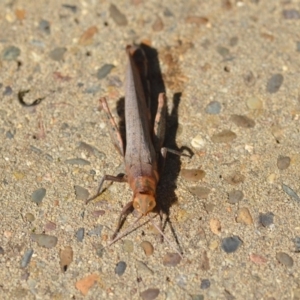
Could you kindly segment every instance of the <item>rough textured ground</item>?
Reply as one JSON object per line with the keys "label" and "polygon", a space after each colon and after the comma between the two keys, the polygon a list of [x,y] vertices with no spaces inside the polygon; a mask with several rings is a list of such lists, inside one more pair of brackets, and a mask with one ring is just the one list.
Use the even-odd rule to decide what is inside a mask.
{"label": "rough textured ground", "polygon": [[[300,53],[300,1],[220,1],[152,1],[138,0],[113,2],[105,1],[52,1],[46,6],[43,1],[4,1],[0,2],[0,93],[1,175],[0,220],[0,299],[162,299],[300,299],[299,262],[300,240],[299,177],[300,155],[299,117],[300,113],[299,83]],[[100,178],[105,173],[114,175],[122,171],[122,160],[112,145],[98,100],[100,96],[107,96],[113,113],[117,117],[117,102],[124,94],[123,87],[126,58],[124,48],[128,44],[143,42],[156,50],[169,102],[169,111],[175,105],[168,127],[168,140],[179,147],[188,146],[194,153],[193,158],[169,156],[157,200],[165,198],[174,203],[170,208],[170,222],[165,225],[165,233],[171,244],[158,242],[156,231],[148,223],[103,251],[115,226],[121,207],[131,199],[131,192],[126,184],[112,184],[103,194],[88,205],[84,201],[86,195],[95,193]],[[30,90],[22,99],[27,103],[45,97],[38,105],[26,107],[18,101],[19,91]],[[178,262],[173,254],[180,248],[184,258]],[[154,248],[152,255],[148,244],[139,245],[144,241],[150,242]],[[123,229],[136,218],[130,215]]]}

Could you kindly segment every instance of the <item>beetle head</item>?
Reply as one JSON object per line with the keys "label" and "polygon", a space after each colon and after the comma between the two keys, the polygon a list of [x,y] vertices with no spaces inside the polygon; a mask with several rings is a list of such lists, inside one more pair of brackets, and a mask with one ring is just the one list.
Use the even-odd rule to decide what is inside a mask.
{"label": "beetle head", "polygon": [[146,215],[153,210],[153,209],[156,205],[155,197],[153,195],[149,194],[137,193],[134,197],[133,202],[133,206],[135,210],[136,210],[143,215]]}

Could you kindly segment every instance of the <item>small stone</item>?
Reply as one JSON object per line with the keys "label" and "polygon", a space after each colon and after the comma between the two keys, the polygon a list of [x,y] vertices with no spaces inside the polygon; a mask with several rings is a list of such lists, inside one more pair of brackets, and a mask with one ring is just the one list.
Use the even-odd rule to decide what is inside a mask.
{"label": "small stone", "polygon": [[95,210],[97,211],[93,211],[92,214],[94,217],[98,218],[99,216],[103,216],[105,214],[105,210]]}
{"label": "small stone", "polygon": [[120,11],[115,4],[111,4],[109,8],[110,14],[110,16],[118,26],[126,26],[128,22],[126,16],[122,13]]}
{"label": "small stone", "polygon": [[80,158],[76,158],[72,159],[69,159],[65,161],[67,164],[76,165],[88,165],[92,164],[88,161],[84,159]]}
{"label": "small stone", "polygon": [[200,269],[204,271],[208,271],[210,268],[209,259],[207,255],[207,252],[204,250],[201,255],[200,262]]}
{"label": "small stone", "polygon": [[91,26],[82,34],[79,40],[79,44],[84,46],[92,44],[94,35],[98,32],[98,28],[95,26]]}
{"label": "small stone", "polygon": [[226,252],[227,253],[232,253],[236,251],[240,246],[242,243],[242,242],[238,236],[234,236],[232,237],[228,237],[223,239],[222,242],[221,246],[222,250]]}
{"label": "small stone", "polygon": [[295,237],[294,241],[295,247],[295,249],[296,247],[295,252],[298,253],[300,252],[300,237]]}
{"label": "small stone", "polygon": [[300,199],[296,192],[288,186],[284,184],[282,184],[282,187],[285,193],[286,193],[292,198],[297,201],[300,201]]}
{"label": "small stone", "polygon": [[46,189],[44,188],[40,188],[36,190],[32,193],[31,197],[32,201],[38,205],[41,204],[42,201],[46,194]]}
{"label": "small stone", "polygon": [[103,229],[103,225],[99,224],[97,225],[96,225],[94,229],[90,230],[87,234],[90,236],[96,235],[94,236],[100,236]]}
{"label": "small stone", "polygon": [[221,111],[222,106],[221,106],[220,102],[216,101],[211,101],[206,107],[205,111],[207,114],[216,115],[220,113]]}
{"label": "small stone", "polygon": [[244,182],[245,180],[245,176],[239,172],[235,172],[233,173],[228,176],[224,178],[229,184],[233,185],[237,185]]}
{"label": "small stone", "polygon": [[245,207],[238,209],[236,220],[237,223],[241,223],[244,224],[249,225],[253,224],[253,220],[251,215],[249,209]]}
{"label": "small stone", "polygon": [[267,92],[272,93],[277,93],[280,88],[283,82],[284,78],[282,74],[275,74],[271,76],[272,77],[268,80],[267,87]]}
{"label": "small stone", "polygon": [[48,248],[48,249],[52,248],[56,246],[58,240],[57,237],[49,235],[43,234],[36,234],[32,233],[31,235],[31,239],[36,242],[41,247]]}
{"label": "small stone", "polygon": [[144,300],[153,300],[157,298],[160,292],[160,290],[156,288],[150,288],[146,290],[141,293],[140,294],[141,298]]}
{"label": "small stone", "polygon": [[175,279],[177,285],[182,288],[185,288],[187,284],[187,279],[188,279],[186,275],[182,274],[178,274]]}
{"label": "small stone", "polygon": [[6,138],[11,139],[15,138],[14,137],[14,135],[11,131],[7,131],[6,134]]}
{"label": "small stone", "polygon": [[252,254],[249,255],[250,260],[256,264],[261,265],[265,264],[267,261],[268,260],[264,257],[260,255],[252,253]]}
{"label": "small stone", "polygon": [[132,253],[134,249],[134,245],[132,241],[130,240],[124,240],[123,243],[123,251],[128,253]]}
{"label": "small stone", "polygon": [[230,56],[230,50],[227,48],[222,46],[218,46],[216,50],[217,50],[218,53],[224,58],[226,58]]}
{"label": "small stone", "polygon": [[199,169],[182,169],[180,173],[182,177],[188,181],[198,181],[204,178],[206,173],[203,170]]}
{"label": "small stone", "polygon": [[213,251],[217,249],[219,246],[219,241],[218,240],[214,240],[212,241],[211,241],[209,245],[209,249]]}
{"label": "small stone", "polygon": [[115,66],[111,64],[106,64],[104,65],[100,68],[98,69],[97,74],[98,75],[96,75],[98,79],[102,79],[106,77],[111,71]]}
{"label": "small stone", "polygon": [[0,255],[4,255],[5,251],[4,250],[0,245]]}
{"label": "small stone", "polygon": [[85,297],[88,293],[88,292],[93,285],[98,281],[100,280],[99,275],[97,274],[91,274],[77,281],[75,285],[76,289],[78,289]]}
{"label": "small stone", "polygon": [[276,258],[279,262],[287,267],[293,267],[294,262],[292,257],[287,254],[288,253],[283,252],[279,252],[277,253],[276,254]]}
{"label": "small stone", "polygon": [[236,140],[237,135],[233,132],[230,130],[224,130],[220,132],[215,134],[211,137],[212,142],[217,143],[227,143],[232,142],[235,138]]}
{"label": "small stone", "polygon": [[229,41],[229,45],[232,47],[236,46],[238,44],[238,40],[239,40],[237,36],[233,36],[235,37],[231,37]]}
{"label": "small stone", "polygon": [[27,220],[29,222],[33,222],[35,219],[34,215],[31,213],[26,213],[24,217],[26,221]]}
{"label": "small stone", "polygon": [[164,24],[162,20],[158,15],[155,21],[152,26],[152,30],[156,32],[163,30],[164,26]]}
{"label": "small stone", "polygon": [[89,194],[88,190],[80,186],[76,185],[74,186],[76,198],[78,200],[84,200],[88,199],[89,195]]}
{"label": "small stone", "polygon": [[72,13],[76,13],[77,11],[77,6],[76,5],[62,4],[62,7],[67,9],[71,11]]}
{"label": "small stone", "polygon": [[73,261],[73,251],[71,246],[67,246],[62,250],[61,250],[59,255],[60,257],[60,265],[62,272],[66,272],[69,266]]}
{"label": "small stone", "polygon": [[144,251],[144,252],[146,256],[150,256],[152,255],[154,251],[154,247],[153,246],[150,242],[146,241],[143,241],[140,245]]}
{"label": "small stone", "polygon": [[204,300],[204,295],[200,294],[193,294],[195,295],[191,295],[191,300]]}
{"label": "small stone", "polygon": [[221,232],[221,224],[219,220],[220,219],[215,218],[211,218],[213,219],[210,219],[210,228],[213,233],[217,235],[219,235]]}
{"label": "small stone", "polygon": [[255,125],[255,121],[246,116],[240,115],[234,115],[236,114],[232,115],[231,116],[230,120],[238,126],[244,128],[253,128]]}
{"label": "small stone", "polygon": [[124,273],[126,269],[127,265],[124,261],[121,261],[116,264],[115,273],[116,274],[119,276],[122,276]]}
{"label": "small stone", "polygon": [[21,261],[21,268],[26,268],[30,262],[31,259],[34,251],[32,250],[34,249],[30,249],[25,252]]}
{"label": "small stone", "polygon": [[215,208],[215,204],[209,202],[205,202],[204,205],[204,207],[206,211],[208,214],[213,212],[214,208]]}
{"label": "small stone", "polygon": [[1,54],[2,60],[6,60],[9,61],[14,60],[20,55],[21,51],[18,47],[13,46],[9,46],[4,48]]}
{"label": "small stone", "polygon": [[64,56],[64,55],[67,50],[65,47],[56,47],[58,48],[54,48],[49,54],[49,56],[52,60],[56,61],[60,61],[63,60]]}
{"label": "small stone", "polygon": [[254,85],[256,81],[255,77],[252,71],[248,71],[247,73],[243,75],[244,81],[246,85],[250,87]]}
{"label": "small stone", "polygon": [[50,24],[49,21],[45,20],[42,19],[39,23],[39,27],[38,25],[39,30],[40,30],[49,35],[51,32],[50,28]]}
{"label": "small stone", "polygon": [[205,279],[201,280],[200,288],[203,289],[208,289],[210,287],[210,283],[209,279]]}
{"label": "small stone", "polygon": [[105,252],[105,247],[102,247],[104,246],[100,243],[96,245],[95,246],[96,251],[95,251],[97,256],[100,258],[102,258]]}
{"label": "small stone", "polygon": [[209,188],[200,186],[196,186],[194,187],[190,187],[189,190],[192,194],[202,199],[204,199],[208,198],[208,196],[211,190]]}
{"label": "small stone", "polygon": [[288,10],[284,10],[283,9],[282,14],[285,19],[300,19],[300,14],[298,10],[294,9],[289,9]]}
{"label": "small stone", "polygon": [[56,223],[49,221],[51,222],[47,222],[44,227],[45,231],[51,231],[55,230],[57,226],[56,227]]}
{"label": "small stone", "polygon": [[274,214],[271,212],[267,212],[269,213],[260,213],[259,216],[259,223],[263,225],[264,227],[268,227],[272,225],[274,222]]}
{"label": "small stone", "polygon": [[82,242],[84,237],[85,229],[83,228],[79,228],[76,233],[75,235],[78,242]]}
{"label": "small stone", "polygon": [[277,166],[279,170],[284,170],[288,168],[290,164],[291,160],[290,157],[286,156],[282,156],[280,155],[277,160]]}
{"label": "small stone", "polygon": [[208,18],[199,16],[188,16],[185,18],[185,22],[189,24],[204,25],[206,25],[208,22],[209,21]]}
{"label": "small stone", "polygon": [[206,143],[204,139],[199,135],[198,135],[192,139],[191,144],[194,148],[198,150],[203,149]]}
{"label": "small stone", "polygon": [[228,197],[228,202],[231,204],[235,204],[242,200],[244,196],[243,192],[239,190],[231,190],[233,191],[229,192]]}
{"label": "small stone", "polygon": [[181,258],[179,254],[177,253],[168,253],[164,256],[163,261],[163,265],[169,267],[173,267],[179,264],[181,260]]}
{"label": "small stone", "polygon": [[12,88],[10,86],[6,86],[4,92],[3,91],[3,96],[8,96],[12,94],[13,92]]}
{"label": "small stone", "polygon": [[263,108],[263,104],[261,100],[256,98],[252,98],[248,99],[246,103],[249,109],[254,110],[261,110]]}

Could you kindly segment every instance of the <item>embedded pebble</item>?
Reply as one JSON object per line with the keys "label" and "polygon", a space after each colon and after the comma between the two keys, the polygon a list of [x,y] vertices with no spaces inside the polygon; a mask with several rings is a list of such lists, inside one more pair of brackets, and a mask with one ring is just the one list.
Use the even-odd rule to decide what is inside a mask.
{"label": "embedded pebble", "polygon": [[98,32],[98,28],[96,26],[92,26],[88,28],[81,36],[78,43],[85,46],[92,44],[94,35]]}
{"label": "embedded pebble", "polygon": [[252,253],[252,254],[249,255],[250,260],[256,264],[261,265],[265,264],[267,261],[268,260],[264,257],[260,255]]}
{"label": "embedded pebble", "polygon": [[9,61],[14,60],[20,55],[21,51],[18,47],[13,46],[9,46],[4,48],[1,54],[2,60],[6,60]]}
{"label": "embedded pebble", "polygon": [[199,150],[203,148],[204,147],[206,143],[204,139],[199,135],[198,135],[192,139],[191,144],[194,148]]}
{"label": "embedded pebble", "polygon": [[204,295],[200,294],[194,294],[196,295],[191,295],[191,300],[204,300]]}
{"label": "embedded pebble", "polygon": [[46,189],[44,188],[40,188],[36,190],[32,193],[31,197],[32,201],[38,205],[41,203],[46,194]]}
{"label": "embedded pebble", "polygon": [[228,202],[231,204],[235,204],[242,200],[244,196],[243,192],[239,190],[233,190],[229,192],[228,197]]}
{"label": "embedded pebble", "polygon": [[210,280],[208,279],[205,279],[201,280],[200,288],[203,289],[208,289],[210,286]]}
{"label": "embedded pebble", "polygon": [[182,177],[188,181],[198,181],[204,178],[206,173],[203,170],[199,169],[182,169],[180,173],[181,177]]}
{"label": "embedded pebble", "polygon": [[43,234],[36,234],[32,233],[31,235],[31,239],[37,243],[40,247],[48,248],[49,249],[55,247],[57,243],[58,239],[57,237],[49,235]]}
{"label": "embedded pebble", "polygon": [[261,100],[256,98],[252,98],[248,99],[246,103],[249,109],[254,110],[261,110],[263,108],[263,104]]}
{"label": "embedded pebble", "polygon": [[152,30],[156,32],[163,30],[164,26],[164,24],[162,20],[159,16],[157,16],[155,21],[154,22],[152,26]]}
{"label": "embedded pebble", "polygon": [[221,246],[222,250],[226,252],[227,253],[232,253],[236,251],[240,246],[242,243],[242,242],[238,236],[234,236],[232,237],[228,237],[223,239],[222,242]]}
{"label": "embedded pebble", "polygon": [[235,133],[230,130],[224,130],[220,132],[215,134],[211,137],[212,142],[217,143],[228,143],[234,140],[237,136]]}
{"label": "embedded pebble", "polygon": [[116,5],[112,4],[111,4],[109,8],[110,16],[114,21],[117,25],[122,26],[126,26],[128,22],[126,16],[118,9]]}
{"label": "embedded pebble", "polygon": [[206,187],[197,186],[193,187],[190,187],[189,190],[192,194],[202,199],[206,199],[208,196],[211,190],[208,188]]}
{"label": "embedded pebble", "polygon": [[132,253],[134,249],[134,245],[132,241],[130,240],[124,240],[123,243],[123,251],[128,253]]}
{"label": "embedded pebble", "polygon": [[49,221],[51,222],[47,222],[44,227],[45,231],[51,231],[55,230],[57,225],[56,224],[56,223]]}
{"label": "embedded pebble", "polygon": [[4,92],[3,91],[3,96],[8,96],[12,94],[13,92],[12,88],[10,86],[6,86]]}
{"label": "embedded pebble", "polygon": [[115,273],[116,274],[119,276],[122,276],[124,273],[126,269],[127,265],[124,261],[121,261],[116,264]]}
{"label": "embedded pebble", "polygon": [[181,260],[181,258],[179,254],[177,253],[168,253],[164,256],[163,261],[163,265],[169,267],[173,267],[179,264]]}
{"label": "embedded pebble", "polygon": [[292,267],[294,263],[293,258],[286,253],[284,252],[277,252],[276,254],[276,258],[279,262],[287,267]]}
{"label": "embedded pebble", "polygon": [[205,112],[209,114],[216,115],[220,113],[221,111],[221,106],[220,102],[216,101],[211,101],[206,107]]}
{"label": "embedded pebble", "polygon": [[298,253],[300,252],[300,237],[295,237],[294,241],[295,247],[295,249],[296,247],[295,252]]}
{"label": "embedded pebble", "polygon": [[259,216],[259,223],[263,225],[264,227],[268,227],[272,225],[274,222],[274,214],[271,212],[266,212],[268,213],[263,214],[265,213],[260,213]]}
{"label": "embedded pebble", "polygon": [[66,272],[69,266],[73,261],[73,251],[71,246],[67,246],[62,250],[61,250],[59,254],[60,260],[60,265],[62,272]]}
{"label": "embedded pebble", "polygon": [[0,246],[0,255],[4,255],[4,253],[5,253],[3,248]]}
{"label": "embedded pebble", "polygon": [[58,48],[54,48],[51,52],[50,50],[49,56],[52,60],[57,61],[59,61],[63,60],[64,56],[64,55],[67,50],[65,47],[56,47]]}
{"label": "embedded pebble", "polygon": [[105,214],[105,210],[95,210],[97,211],[93,211],[92,214],[94,217],[98,218],[99,216],[103,216]]}
{"label": "embedded pebble", "polygon": [[237,223],[241,223],[244,224],[249,225],[253,224],[253,219],[248,208],[244,207],[243,207],[238,210],[236,220]]}
{"label": "embedded pebble", "polygon": [[30,249],[26,251],[23,256],[21,262],[21,268],[26,268],[30,262],[31,259],[34,251],[32,250],[34,249]]}
{"label": "embedded pebble", "polygon": [[144,242],[140,243],[140,245],[144,251],[144,252],[146,256],[150,256],[152,255],[154,251],[154,247],[153,246],[150,242],[146,241],[142,241]]}
{"label": "embedded pebble", "polygon": [[300,19],[300,14],[298,10],[294,9],[289,9],[288,10],[284,10],[283,9],[282,14],[285,19]]}
{"label": "embedded pebble", "polygon": [[96,282],[100,280],[99,275],[97,274],[91,274],[77,281],[75,284],[76,289],[78,289],[82,294],[82,295],[86,296],[87,295],[89,291]]}
{"label": "embedded pebble", "polygon": [[78,200],[84,200],[88,199],[89,195],[89,194],[88,190],[80,186],[76,185],[74,186],[76,198]]}
{"label": "embedded pebble", "polygon": [[29,222],[33,222],[35,219],[34,215],[31,213],[26,213],[24,217],[26,221],[27,220]]}
{"label": "embedded pebble", "polygon": [[224,178],[228,183],[232,185],[236,185],[240,183],[243,183],[245,180],[245,176],[242,174],[238,172],[235,172],[233,173],[228,176],[227,176]]}
{"label": "embedded pebble", "polygon": [[83,92],[84,93],[90,94],[94,94],[100,91],[101,90],[101,86],[99,85],[93,85],[91,86],[86,88]]}
{"label": "embedded pebble", "polygon": [[6,133],[6,137],[9,139],[13,139],[14,138],[14,134],[10,131],[7,131]]}
{"label": "embedded pebble", "polygon": [[187,280],[188,280],[187,276],[183,274],[178,274],[175,279],[177,285],[182,288],[185,288],[187,284]]}
{"label": "embedded pebble", "polygon": [[211,218],[213,219],[210,219],[210,228],[213,233],[217,235],[219,235],[221,231],[221,224],[219,220],[220,219],[215,218]]}
{"label": "embedded pebble", "polygon": [[98,75],[96,75],[98,79],[102,79],[106,77],[111,71],[115,66],[111,64],[106,64],[104,65],[100,68],[98,69],[97,74]]}
{"label": "embedded pebble", "polygon": [[50,26],[50,25],[49,21],[45,20],[42,19],[39,23],[38,27],[39,29],[40,30],[49,35],[51,33]]}
{"label": "embedded pebble", "polygon": [[244,81],[247,86],[253,86],[255,84],[256,80],[254,75],[252,71],[248,71],[247,73],[243,75]]}
{"label": "embedded pebble", "polygon": [[279,170],[284,170],[288,168],[290,164],[291,160],[290,157],[286,156],[282,156],[280,155],[277,160],[277,166]]}
{"label": "embedded pebble", "polygon": [[41,154],[42,152],[42,150],[32,145],[30,145],[30,149],[35,153],[37,154]]}
{"label": "embedded pebble", "polygon": [[216,49],[219,54],[224,58],[228,58],[226,57],[230,56],[230,50],[227,48],[222,46],[218,46]]}
{"label": "embedded pebble", "polygon": [[67,164],[76,165],[88,165],[92,164],[88,161],[84,159],[80,158],[76,158],[72,159],[69,159],[65,161]]}
{"label": "embedded pebble", "polygon": [[147,266],[148,265],[143,262],[138,260],[136,261],[136,265],[140,272],[141,271],[142,271],[152,275],[154,274],[154,271]]}
{"label": "embedded pebble", "polygon": [[298,201],[300,201],[300,199],[296,192],[288,186],[284,184],[282,184],[283,191],[286,193],[295,200]]}
{"label": "embedded pebble", "polygon": [[185,22],[189,24],[203,25],[207,24],[209,20],[207,19],[209,18],[198,16],[190,15],[185,18]]}
{"label": "embedded pebble", "polygon": [[282,74],[275,74],[268,80],[267,87],[267,92],[272,93],[277,93],[280,88],[283,82],[284,78]]}
{"label": "embedded pebble", "polygon": [[95,246],[96,250],[96,255],[101,258],[102,258],[105,252],[105,249],[101,243],[100,243]]}
{"label": "embedded pebble", "polygon": [[208,271],[210,268],[209,259],[207,255],[207,252],[204,250],[201,256],[200,261],[200,269],[204,271]]}
{"label": "embedded pebble", "polygon": [[101,224],[97,225],[96,225],[94,229],[90,230],[87,234],[90,236],[97,235],[95,236],[100,236],[103,228],[103,225],[99,225]]}
{"label": "embedded pebble", "polygon": [[83,228],[79,228],[76,233],[75,235],[78,242],[82,242],[84,238],[85,229]]}
{"label": "embedded pebble", "polygon": [[157,298],[160,292],[160,290],[156,288],[150,288],[140,293],[141,298],[144,300],[152,300]]}
{"label": "embedded pebble", "polygon": [[204,205],[204,207],[207,213],[212,213],[214,209],[215,205],[215,204],[209,202],[205,202]]}
{"label": "embedded pebble", "polygon": [[255,121],[248,117],[247,116],[239,115],[234,114],[233,116],[232,114],[230,120],[238,126],[244,128],[253,128],[255,125]]}

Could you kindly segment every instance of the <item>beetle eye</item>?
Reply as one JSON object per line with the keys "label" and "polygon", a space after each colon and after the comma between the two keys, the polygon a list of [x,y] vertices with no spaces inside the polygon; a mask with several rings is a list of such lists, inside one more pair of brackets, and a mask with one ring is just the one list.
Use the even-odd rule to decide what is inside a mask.
{"label": "beetle eye", "polygon": [[140,205],[138,204],[136,204],[136,208],[139,209],[140,207]]}

